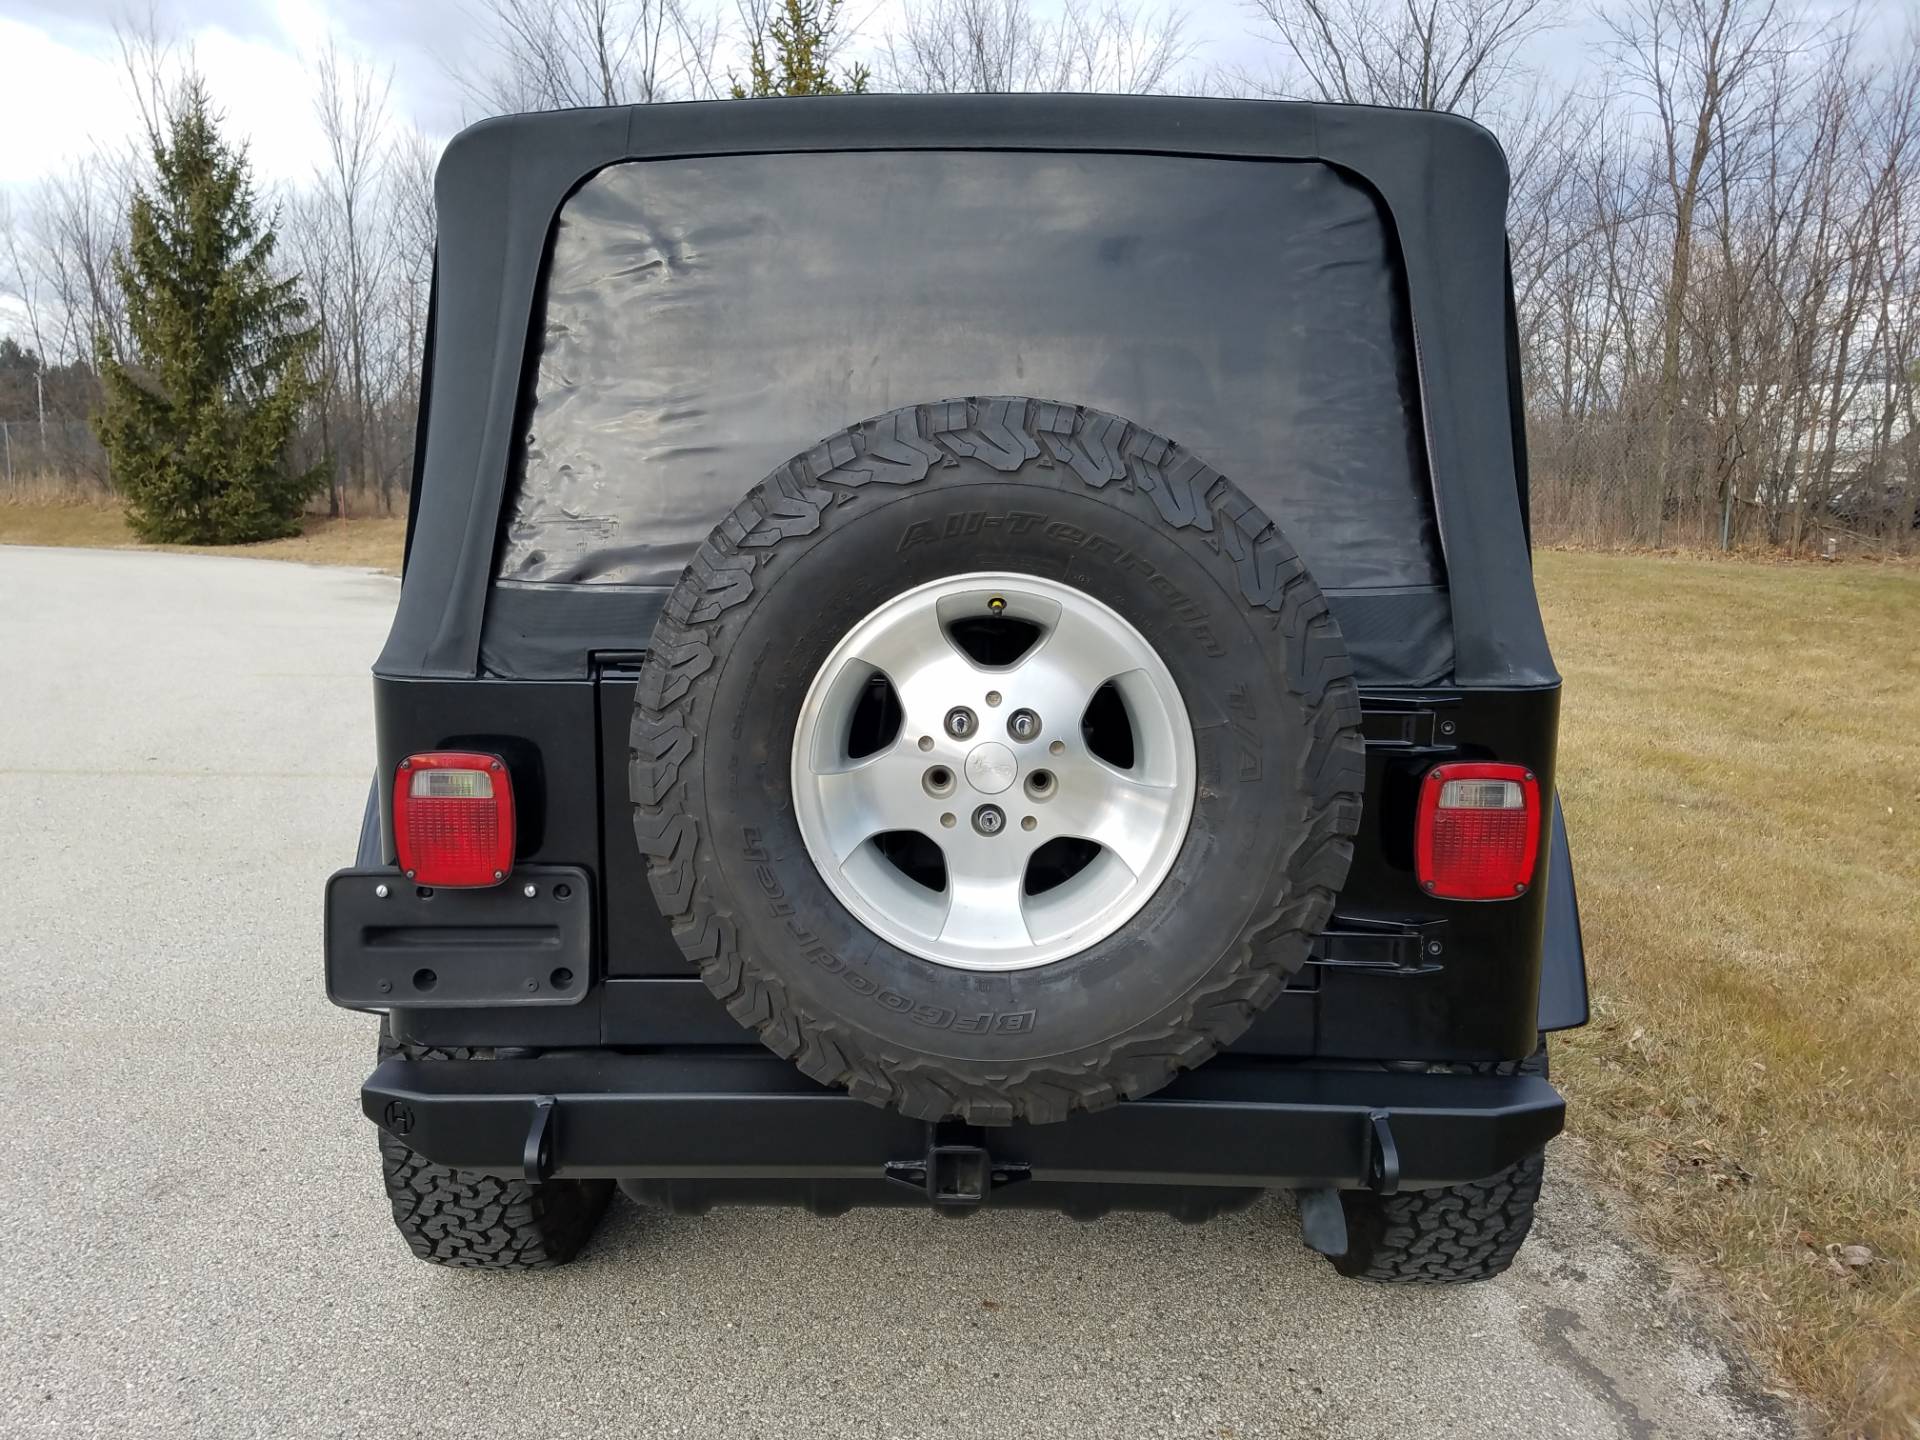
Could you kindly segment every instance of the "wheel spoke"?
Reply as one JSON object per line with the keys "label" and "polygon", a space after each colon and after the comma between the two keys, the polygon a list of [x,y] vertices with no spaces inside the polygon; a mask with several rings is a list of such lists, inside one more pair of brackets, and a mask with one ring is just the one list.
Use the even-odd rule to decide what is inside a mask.
{"label": "wheel spoke", "polygon": [[887,750],[851,763],[844,768],[814,772],[812,779],[820,797],[827,840],[836,864],[842,865],[862,842],[886,831],[925,829],[930,802],[921,789],[918,765],[898,742]]}
{"label": "wheel spoke", "polygon": [[1041,825],[1051,834],[1091,840],[1113,853],[1137,878],[1151,865],[1157,846],[1181,805],[1178,787],[1148,783],[1095,760],[1086,759],[1056,771],[1057,794],[1036,811]]}
{"label": "wheel spoke", "polygon": [[858,636],[849,651],[849,657],[885,674],[903,695],[928,669],[945,670],[954,662],[965,664],[964,658],[941,623],[932,603],[905,607],[887,616],[884,623],[873,624],[867,633]]}
{"label": "wheel spoke", "polygon": [[1030,681],[1041,696],[1035,707],[1044,704],[1051,712],[1077,722],[1095,693],[1108,681],[1142,667],[1142,654],[1106,625],[1067,607],[1041,641],[1023,657],[1018,667],[1024,695]]}
{"label": "wheel spoke", "polygon": [[999,948],[1032,943],[1024,913],[1023,873],[968,875],[955,870],[950,861],[947,886],[948,906],[939,937],[942,942],[985,948]]}

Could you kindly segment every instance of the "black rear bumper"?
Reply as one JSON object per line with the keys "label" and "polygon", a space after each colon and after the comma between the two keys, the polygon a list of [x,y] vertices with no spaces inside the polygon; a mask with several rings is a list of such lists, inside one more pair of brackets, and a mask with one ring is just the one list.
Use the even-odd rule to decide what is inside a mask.
{"label": "black rear bumper", "polygon": [[1051,1192],[1059,1185],[1279,1188],[1413,1189],[1463,1182],[1493,1174],[1543,1145],[1562,1128],[1565,1103],[1545,1078],[1306,1068],[1223,1057],[1149,1097],[1057,1124],[986,1130],[916,1121],[819,1086],[765,1051],[687,1053],[579,1052],[533,1059],[384,1061],[362,1088],[365,1115],[434,1161],[463,1169],[534,1179],[612,1177],[632,1182],[762,1183],[865,1182],[896,1199],[915,1191],[936,1202],[969,1204],[1026,1179]]}

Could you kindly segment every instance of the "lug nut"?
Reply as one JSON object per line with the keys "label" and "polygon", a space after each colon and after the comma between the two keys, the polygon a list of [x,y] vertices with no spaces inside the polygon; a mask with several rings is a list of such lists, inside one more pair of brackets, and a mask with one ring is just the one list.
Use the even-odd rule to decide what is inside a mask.
{"label": "lug nut", "polygon": [[1015,711],[1008,718],[1007,726],[1009,734],[1018,741],[1029,741],[1037,737],[1041,731],[1040,718],[1032,710],[1023,708]]}
{"label": "lug nut", "polygon": [[973,816],[973,825],[977,832],[986,836],[997,835],[1005,828],[1005,816],[999,807],[989,804],[978,807]]}
{"label": "lug nut", "polygon": [[956,707],[948,712],[945,721],[945,727],[948,734],[954,738],[963,739],[973,734],[977,726],[977,719],[973,712],[965,707]]}

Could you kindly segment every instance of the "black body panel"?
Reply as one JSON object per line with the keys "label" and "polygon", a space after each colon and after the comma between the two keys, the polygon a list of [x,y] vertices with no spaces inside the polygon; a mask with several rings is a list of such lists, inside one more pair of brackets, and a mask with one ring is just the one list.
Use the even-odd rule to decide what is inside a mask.
{"label": "black body panel", "polygon": [[[1428,767],[1445,759],[1493,759],[1526,764],[1551,787],[1558,690],[1367,692],[1368,808],[1334,928],[1383,932],[1376,937],[1323,940],[1312,963],[1234,1047],[1237,1054],[1440,1060],[1516,1059],[1532,1052],[1537,1030],[1581,1024],[1586,996],[1569,867],[1563,884],[1553,880],[1566,852],[1561,831],[1550,830],[1549,882],[1515,901],[1492,904],[1437,902],[1421,893],[1412,874],[1411,846],[1418,781]],[[381,774],[412,752],[464,746],[507,754],[524,815],[521,864],[584,866],[595,877],[595,978],[609,981],[566,1010],[409,1008],[393,1017],[397,1035],[436,1045],[634,1046],[738,1043],[739,1032],[694,974],[652,900],[624,794],[634,670],[616,664],[595,681],[375,681]],[[1403,964],[1407,946],[1393,936],[1419,929],[1439,951]],[[1548,912],[1560,917],[1545,953],[1555,961],[1550,985],[1540,971]],[[391,837],[383,832],[379,850],[391,856]]]}

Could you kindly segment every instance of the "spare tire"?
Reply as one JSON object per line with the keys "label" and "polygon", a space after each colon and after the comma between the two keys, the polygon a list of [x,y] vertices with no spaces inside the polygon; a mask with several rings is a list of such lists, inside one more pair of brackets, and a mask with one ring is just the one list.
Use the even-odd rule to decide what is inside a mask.
{"label": "spare tire", "polygon": [[1025,398],[984,398],[903,408],[847,430],[775,470],[711,534],[668,599],[635,695],[630,780],[638,842],[676,940],[733,1016],[811,1077],[918,1118],[1044,1122],[1154,1091],[1238,1037],[1302,963],[1346,876],[1362,805],[1363,751],[1350,659],[1319,589],[1279,530],[1228,481],[1183,448],[1114,415]]}

